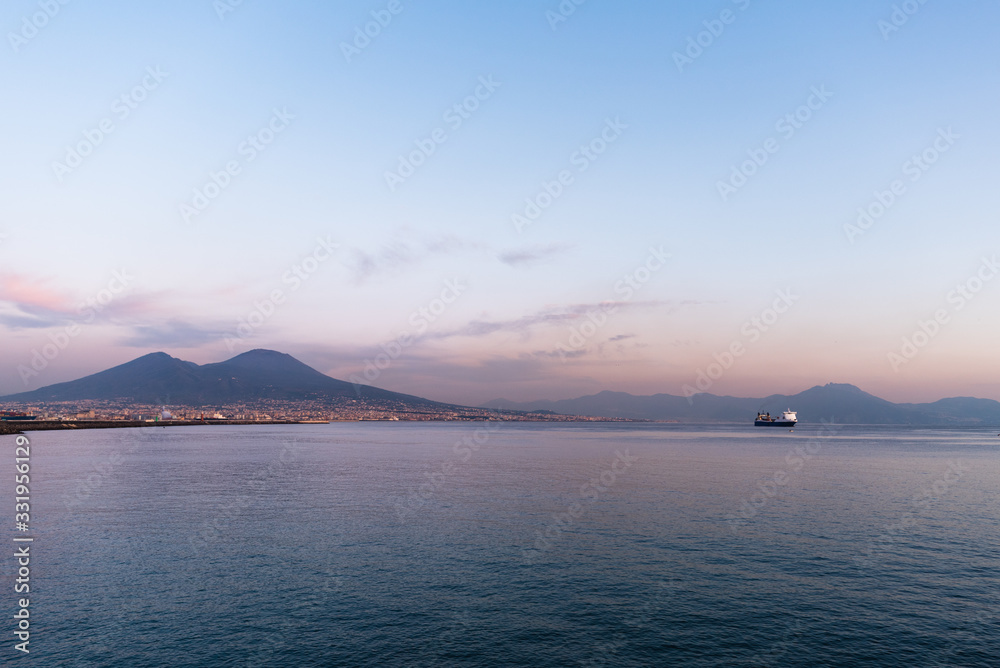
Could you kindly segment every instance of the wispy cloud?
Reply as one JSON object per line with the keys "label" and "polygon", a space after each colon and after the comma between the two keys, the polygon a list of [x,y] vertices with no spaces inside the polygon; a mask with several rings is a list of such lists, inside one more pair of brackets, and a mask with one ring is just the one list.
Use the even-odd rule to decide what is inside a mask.
{"label": "wispy cloud", "polygon": [[68,290],[55,288],[51,279],[28,277],[20,274],[6,273],[0,275],[0,324],[10,329],[42,329],[67,325],[74,322],[82,324],[106,323],[110,322],[120,324],[144,317],[162,308],[166,292],[113,294],[110,300],[101,298],[106,290],[90,296],[74,295]]}
{"label": "wispy cloud", "polygon": [[25,310],[32,309],[56,313],[69,311],[72,306],[72,301],[68,295],[50,287],[51,281],[42,279],[32,278],[17,273],[2,273],[0,277],[0,301],[10,302]]}
{"label": "wispy cloud", "polygon": [[418,251],[408,244],[401,242],[395,242],[384,246],[373,252],[357,249],[351,249],[349,259],[345,262],[352,271],[352,279],[357,284],[363,283],[379,273],[392,273],[398,271],[402,268],[417,263],[419,255]]}
{"label": "wispy cloud", "polygon": [[579,358],[585,356],[589,352],[584,348],[576,350],[563,351],[557,350],[538,350],[531,353],[531,356],[535,358],[557,358],[561,360]]}
{"label": "wispy cloud", "polygon": [[[438,354],[426,354],[409,350],[405,355],[396,360],[381,380],[393,379],[391,383],[382,383],[383,386],[392,385],[400,391],[410,390],[425,397],[435,384],[457,382],[475,385],[498,382],[511,383],[538,381],[549,377],[549,362],[535,357],[529,353],[518,355],[497,355],[474,359],[466,358],[456,359],[453,355]],[[357,370],[358,360],[344,358],[345,349],[337,350],[336,359],[329,365],[317,364],[317,368],[335,377],[339,375],[345,378]],[[326,353],[306,353],[307,358],[314,361],[328,359]]]}
{"label": "wispy cloud", "polygon": [[10,329],[43,329],[68,323],[78,313],[73,301],[68,294],[51,287],[51,281],[8,272],[0,275],[0,324]]}
{"label": "wispy cloud", "polygon": [[501,262],[510,266],[530,266],[541,262],[551,257],[566,252],[575,246],[568,244],[564,244],[555,243],[543,246],[526,247],[518,249],[513,249],[499,253],[498,258]]}
{"label": "wispy cloud", "polygon": [[381,274],[395,274],[410,266],[415,266],[434,256],[448,255],[471,251],[482,251],[486,247],[482,244],[473,242],[451,235],[442,235],[419,239],[397,239],[371,251],[355,248],[349,251],[344,263],[351,272],[352,280],[355,284],[361,284]]}
{"label": "wispy cloud", "polygon": [[382,275],[393,275],[437,257],[467,253],[489,254],[508,266],[515,267],[529,266],[543,262],[573,248],[572,244],[553,243],[548,245],[517,248],[498,252],[490,249],[489,245],[472,241],[453,235],[428,236],[421,238],[406,238],[406,234],[402,233],[391,241],[371,250],[359,248],[350,249],[345,255],[344,264],[350,271],[352,283],[359,285]]}
{"label": "wispy cloud", "polygon": [[20,329],[43,329],[56,326],[67,321],[65,317],[61,316],[57,317],[41,317],[36,314],[27,314],[19,312],[4,312],[0,306],[0,324],[9,329],[15,330]]}
{"label": "wispy cloud", "polygon": [[619,301],[620,302],[584,303],[548,308],[532,314],[509,320],[489,321],[474,320],[461,327],[445,331],[428,333],[422,338],[429,339],[444,339],[456,337],[484,337],[500,332],[527,334],[536,328],[564,324],[571,324],[584,318],[590,313],[597,311],[606,312],[610,311],[661,308],[676,309],[677,303],[660,301]]}
{"label": "wispy cloud", "polygon": [[173,319],[168,321],[156,324],[131,325],[132,334],[120,340],[120,345],[143,348],[156,347],[185,348],[193,348],[217,341],[228,333],[222,328],[200,326],[178,319]]}
{"label": "wispy cloud", "polygon": [[[586,318],[588,314],[598,310],[619,309],[623,312],[630,309],[665,309],[672,312],[684,305],[698,303],[690,301],[681,302],[667,301],[629,301],[625,302],[583,303],[550,307],[518,318],[491,321],[474,320],[453,329],[427,333],[412,337],[413,342],[403,356],[410,365],[422,359],[436,364],[441,361],[436,354],[424,355],[428,348],[419,346],[423,342],[434,342],[463,337],[473,339],[486,337],[499,333],[518,334],[527,339],[534,331],[559,326],[567,327]],[[316,360],[320,368],[331,369],[353,367],[360,360],[372,358],[384,352],[380,342],[374,341],[368,344],[352,346],[336,346],[312,347],[301,352],[310,359]],[[553,357],[561,355],[558,351],[535,351],[522,353],[519,363],[536,365],[535,358]],[[636,337],[635,333],[614,336],[608,341],[618,341]],[[562,354],[571,357],[586,355],[585,349]],[[509,359],[503,358],[504,366],[512,363]],[[463,365],[453,365],[457,367],[468,368]]]}

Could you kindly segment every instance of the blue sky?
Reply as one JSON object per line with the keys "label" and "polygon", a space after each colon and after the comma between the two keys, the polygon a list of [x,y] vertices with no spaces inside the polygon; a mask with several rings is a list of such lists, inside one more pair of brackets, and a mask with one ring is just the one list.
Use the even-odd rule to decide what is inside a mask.
{"label": "blue sky", "polygon": [[[1000,398],[995,347],[1000,289],[990,270],[996,249],[997,44],[992,31],[1000,15],[996,2],[678,3],[587,1],[562,18],[559,2],[245,2],[233,7],[208,0],[131,4],[12,1],[0,11],[5,41],[0,79],[9,99],[0,166],[0,394],[71,379],[158,350],[203,364],[258,347],[281,349],[340,379],[368,372],[372,384],[452,402],[570,397],[603,390],[681,394],[685,387],[745,396],[798,391],[822,382],[849,382],[897,402],[961,395]],[[406,178],[386,180],[420,146],[434,146]],[[879,195],[890,204],[867,229],[852,229],[860,208],[879,211]],[[529,225],[511,221],[531,208],[526,200],[547,204]],[[791,291],[791,306],[771,314],[778,291]],[[87,154],[72,170],[59,166],[80,146]],[[731,189],[721,188],[741,166],[752,174]],[[205,210],[185,209],[207,186]],[[671,258],[649,271],[652,249]],[[647,278],[626,296],[620,280]],[[346,49],[366,27],[377,35]],[[926,151],[933,164],[906,163]]]}

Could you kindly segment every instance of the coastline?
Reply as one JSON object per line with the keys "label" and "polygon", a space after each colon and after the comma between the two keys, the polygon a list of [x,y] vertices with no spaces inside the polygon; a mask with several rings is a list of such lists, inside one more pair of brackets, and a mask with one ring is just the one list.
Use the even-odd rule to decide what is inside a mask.
{"label": "coastline", "polygon": [[28,431],[37,431],[60,430],[157,427],[205,425],[248,425],[301,424],[301,421],[291,420],[251,421],[245,420],[213,420],[209,421],[195,420],[174,420],[153,422],[120,420],[67,421],[59,420],[41,420],[39,421],[0,421],[0,436],[18,434]]}
{"label": "coastline", "polygon": [[[324,420],[165,420],[154,422],[127,420],[49,420],[27,421],[0,421],[0,436],[18,434],[28,431],[160,427],[206,425],[277,425],[300,424],[325,424],[339,422],[436,422],[490,422],[499,420],[488,416],[469,416],[458,418],[424,418],[420,419],[408,418],[394,420],[383,418],[369,418],[365,419],[347,418]],[[618,422],[637,423],[652,423],[657,421],[617,418],[603,418],[583,416],[558,416],[565,419],[555,419],[536,416],[529,419],[508,420],[513,422],[566,423]]]}

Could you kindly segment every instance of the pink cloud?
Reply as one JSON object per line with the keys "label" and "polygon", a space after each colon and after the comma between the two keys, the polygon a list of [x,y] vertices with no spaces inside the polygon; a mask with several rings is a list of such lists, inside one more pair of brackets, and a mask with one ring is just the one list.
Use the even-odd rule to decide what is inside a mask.
{"label": "pink cloud", "polygon": [[46,285],[50,281],[43,279],[33,279],[17,274],[5,273],[0,275],[0,300],[12,302],[27,310],[40,309],[53,312],[68,313],[73,310],[73,303],[69,296],[57,292]]}

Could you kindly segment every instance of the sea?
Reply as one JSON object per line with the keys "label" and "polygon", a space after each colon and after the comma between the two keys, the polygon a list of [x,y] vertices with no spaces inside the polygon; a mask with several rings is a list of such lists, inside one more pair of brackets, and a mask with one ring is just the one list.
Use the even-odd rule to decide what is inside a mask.
{"label": "sea", "polygon": [[[326,424],[180,427],[30,432],[29,522],[19,531],[15,522],[15,436],[3,436],[7,547],[0,558],[3,610],[1,664],[50,667],[591,666],[1000,666],[1000,427],[941,429],[801,423],[794,429],[640,423],[408,422],[347,422]],[[23,573],[14,554],[27,545],[30,555],[29,593],[14,593]],[[21,609],[30,613],[28,654],[15,647]]]}

